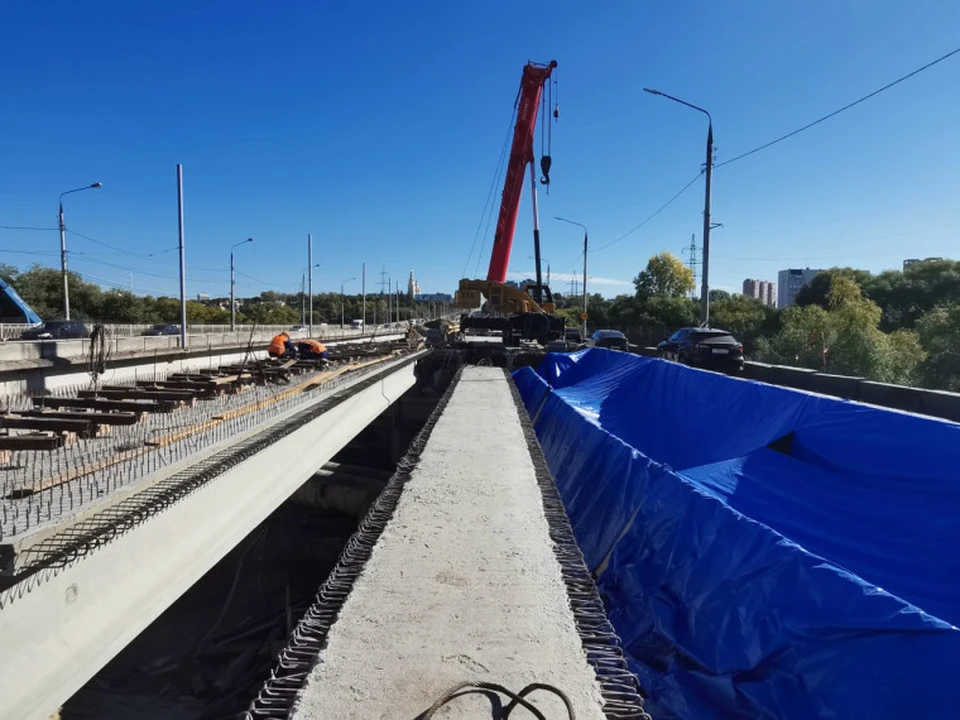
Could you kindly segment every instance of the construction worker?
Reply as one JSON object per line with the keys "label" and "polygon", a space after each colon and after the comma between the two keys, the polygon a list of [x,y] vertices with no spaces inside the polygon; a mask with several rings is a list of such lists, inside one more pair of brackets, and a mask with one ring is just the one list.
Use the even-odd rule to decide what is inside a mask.
{"label": "construction worker", "polygon": [[280,358],[295,354],[296,350],[294,345],[291,340],[288,332],[283,331],[272,339],[267,350],[269,356],[273,358]]}
{"label": "construction worker", "polygon": [[307,359],[324,359],[328,357],[328,352],[325,346],[317,340],[311,339],[306,339],[298,342],[297,347],[297,351],[300,358]]}

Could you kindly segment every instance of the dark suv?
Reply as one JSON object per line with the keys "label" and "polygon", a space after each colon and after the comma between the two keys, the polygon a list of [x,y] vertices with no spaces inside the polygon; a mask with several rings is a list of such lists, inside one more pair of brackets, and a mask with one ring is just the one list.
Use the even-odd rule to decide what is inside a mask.
{"label": "dark suv", "polygon": [[705,328],[682,328],[671,335],[657,346],[657,357],[679,362],[687,365],[712,369],[734,371],[742,371],[744,361],[742,344],[727,331],[719,329]]}
{"label": "dark suv", "polygon": [[21,340],[70,339],[89,338],[89,332],[83,322],[72,320],[58,320],[56,321],[47,321],[40,325],[29,329],[23,332],[20,337]]}
{"label": "dark suv", "polygon": [[602,329],[594,332],[591,338],[591,344],[596,347],[620,350],[626,350],[631,349],[627,338],[621,331],[609,329]]}
{"label": "dark suv", "polygon": [[564,331],[564,338],[565,342],[578,345],[583,344],[583,339],[581,331],[577,328],[567,327]]}

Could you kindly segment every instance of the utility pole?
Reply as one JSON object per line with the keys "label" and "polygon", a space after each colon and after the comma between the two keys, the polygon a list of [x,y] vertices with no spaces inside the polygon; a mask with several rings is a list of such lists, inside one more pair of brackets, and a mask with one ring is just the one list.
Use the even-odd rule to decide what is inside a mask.
{"label": "utility pole", "polygon": [[[392,322],[392,300],[393,302],[392,293],[392,278],[387,274],[386,282],[387,288],[387,321],[388,323]],[[382,295],[382,288],[381,293]]]}
{"label": "utility pole", "polygon": [[701,322],[704,327],[709,327],[709,262],[711,219],[711,196],[713,157],[713,142],[712,119],[707,112],[709,119],[706,151],[705,196],[703,226],[703,252],[701,302]]}
{"label": "utility pole", "polygon": [[702,249],[703,253],[701,295],[701,326],[709,327],[709,258],[711,219],[711,195],[713,160],[713,142],[712,115],[705,109],[675,97],[654,89],[644,88],[645,92],[666,98],[700,112],[708,117],[708,129],[706,145],[705,176],[705,194],[703,220]]}
{"label": "utility pole", "polygon": [[583,245],[583,276],[582,299],[582,328],[583,336],[586,337],[587,333],[587,318],[588,308],[587,285],[587,270],[588,248],[588,230],[587,226],[581,223],[560,217],[555,217],[556,220],[568,223],[582,228],[584,232]]}
{"label": "utility pole", "polygon": [[63,290],[64,320],[70,320],[70,313],[69,290],[67,263],[67,257],[64,214],[63,205],[63,198],[65,195],[91,189],[97,189],[101,187],[101,182],[96,182],[86,186],[63,192],[59,197],[59,224],[61,259],[61,269]]}
{"label": "utility pole", "polygon": [[365,277],[365,270],[366,266],[364,261],[362,264],[362,315],[363,332],[366,330],[366,300]]}
{"label": "utility pole", "polygon": [[694,284],[695,286],[698,275],[697,269],[699,262],[697,254],[698,248],[695,242],[695,234],[691,234],[691,239],[689,247],[687,250],[689,254],[688,264],[693,274]]}
{"label": "utility pole", "polygon": [[308,333],[310,337],[313,337],[313,268],[314,266],[312,260],[312,234],[308,233],[308,262],[309,284],[309,318]]}
{"label": "utility pole", "polygon": [[183,200],[182,165],[177,163],[178,222],[179,238],[180,299],[180,345],[182,350],[187,348],[187,324],[186,301],[185,254],[184,225]]}
{"label": "utility pole", "polygon": [[235,291],[235,262],[233,250],[237,247],[254,241],[252,237],[246,240],[231,246],[230,261],[230,313],[231,323],[230,321],[231,332],[236,330],[235,312],[236,308]]}

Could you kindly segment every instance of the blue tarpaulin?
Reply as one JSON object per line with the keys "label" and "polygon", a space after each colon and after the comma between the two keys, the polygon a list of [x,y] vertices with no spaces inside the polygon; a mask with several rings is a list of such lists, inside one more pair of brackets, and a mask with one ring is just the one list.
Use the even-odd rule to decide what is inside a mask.
{"label": "blue tarpaulin", "polygon": [[960,425],[738,379],[615,351],[591,349],[577,353],[548,355],[537,371],[525,367],[513,375],[554,475],[584,555],[656,718],[693,720],[721,718],[960,718],[960,629],[960,463]]}

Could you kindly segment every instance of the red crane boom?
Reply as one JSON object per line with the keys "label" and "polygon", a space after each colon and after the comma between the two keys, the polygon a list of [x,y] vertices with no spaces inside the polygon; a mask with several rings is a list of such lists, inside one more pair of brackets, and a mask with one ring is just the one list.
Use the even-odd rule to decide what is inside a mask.
{"label": "red crane boom", "polygon": [[487,277],[488,282],[505,283],[518,213],[526,166],[534,161],[534,135],[542,91],[553,70],[557,65],[555,60],[546,65],[529,63],[524,67],[519,93],[517,116],[511,151],[507,167],[502,198]]}

